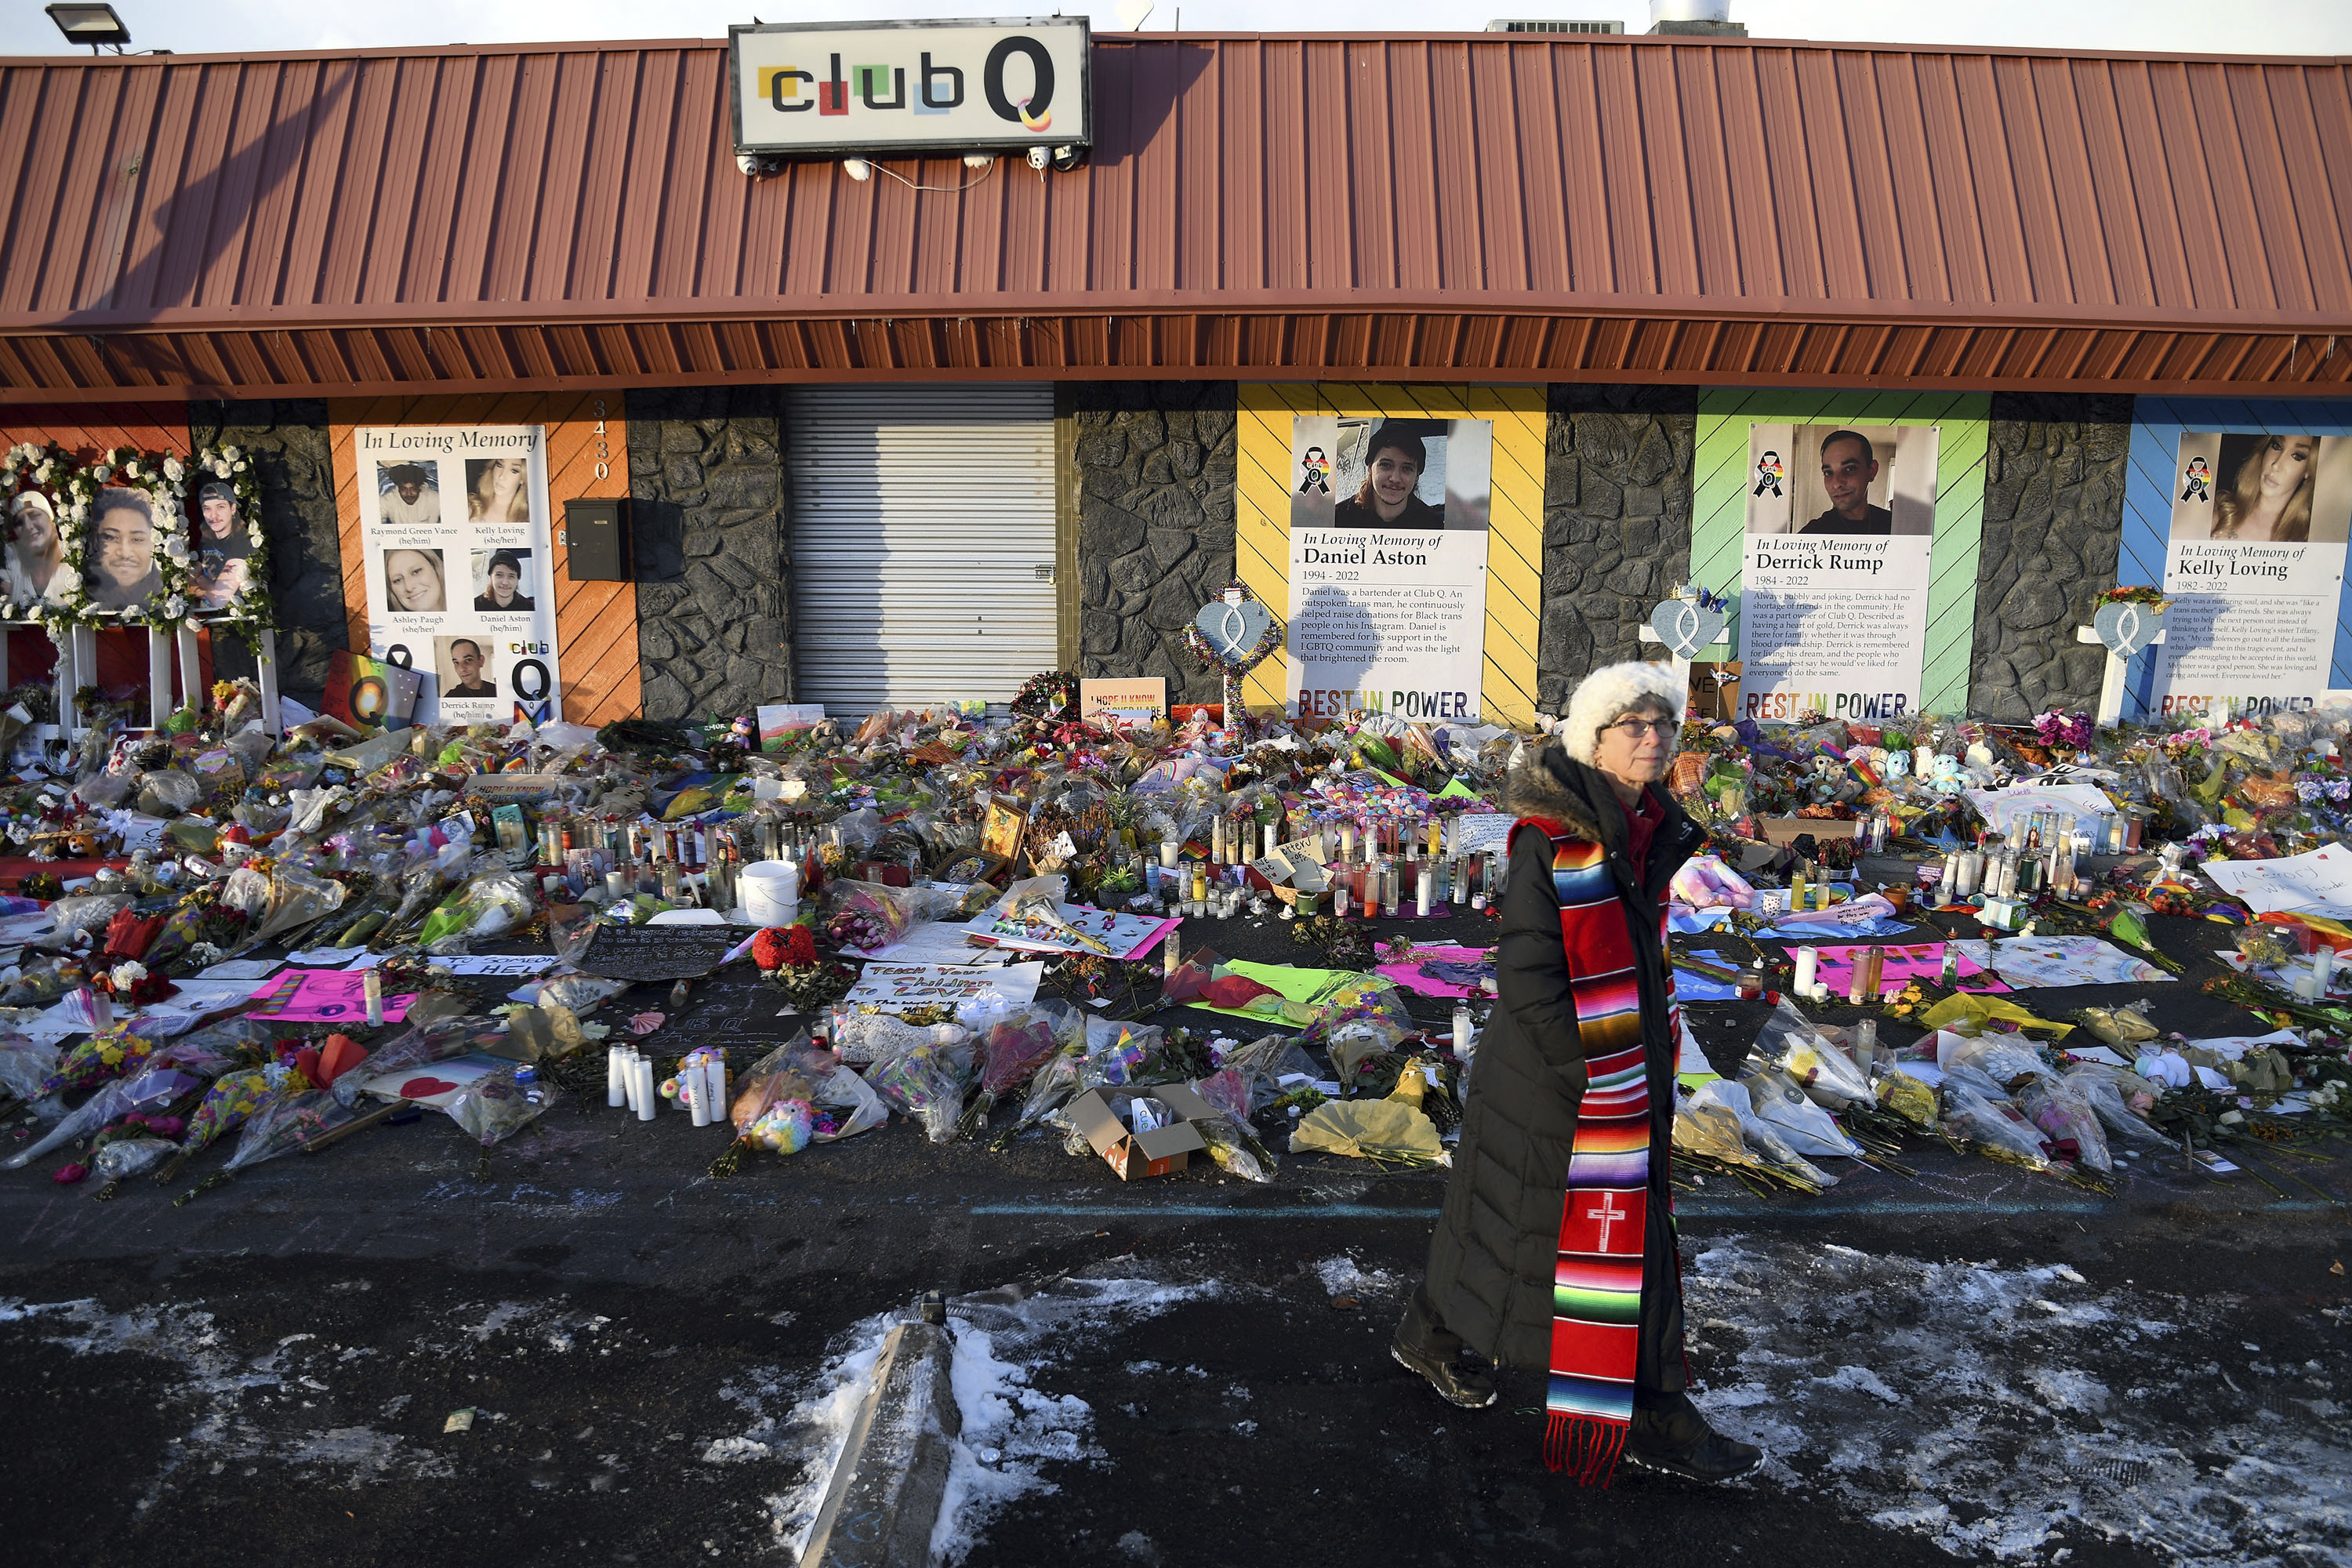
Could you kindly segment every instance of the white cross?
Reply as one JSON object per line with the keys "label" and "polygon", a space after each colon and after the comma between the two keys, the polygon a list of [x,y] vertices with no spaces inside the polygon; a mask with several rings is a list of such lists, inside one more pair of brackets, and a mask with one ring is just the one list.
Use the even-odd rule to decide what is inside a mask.
{"label": "white cross", "polygon": [[1584,1217],[1601,1220],[1599,1250],[1606,1252],[1608,1246],[1610,1226],[1617,1219],[1631,1218],[1630,1211],[1616,1207],[1617,1194],[1605,1194],[1601,1206],[1586,1211]]}

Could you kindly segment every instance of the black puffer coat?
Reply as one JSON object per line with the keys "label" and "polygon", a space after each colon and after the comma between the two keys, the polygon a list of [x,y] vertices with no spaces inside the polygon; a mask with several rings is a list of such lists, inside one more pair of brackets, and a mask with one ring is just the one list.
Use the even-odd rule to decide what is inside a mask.
{"label": "black puffer coat", "polygon": [[[1432,1247],[1424,1289],[1427,1300],[1446,1329],[1495,1363],[1541,1370],[1549,1364],[1559,1228],[1578,1112],[1587,1079],[1551,873],[1552,845],[1531,830],[1514,834],[1497,958],[1500,997],[1477,1051],[1454,1167]],[[1651,1093],[1654,1149],[1670,1143],[1676,1044],[1669,1028],[1670,972],[1660,938],[1662,901],[1673,875],[1702,844],[1705,834],[1655,785],[1650,793],[1665,809],[1637,884],[1628,860],[1625,816],[1605,775],[1570,758],[1552,741],[1528,753],[1510,774],[1502,804],[1513,816],[1545,817],[1606,847],[1626,910],[1637,964]],[[1665,1160],[1654,1160],[1651,1213],[1666,1225]]]}

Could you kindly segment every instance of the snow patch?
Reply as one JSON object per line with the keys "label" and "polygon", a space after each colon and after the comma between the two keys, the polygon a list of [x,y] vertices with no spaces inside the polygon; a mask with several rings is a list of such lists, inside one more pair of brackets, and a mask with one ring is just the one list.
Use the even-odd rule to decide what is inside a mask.
{"label": "snow patch", "polygon": [[[1870,1255],[1849,1248],[1727,1237],[1692,1257],[1685,1282],[1694,1363],[1722,1380],[1693,1393],[1717,1428],[1768,1449],[1761,1479],[1886,1527],[1924,1535],[1958,1557],[2048,1562],[2062,1535],[2106,1540],[2192,1564],[2336,1564],[2352,1568],[2352,1450],[2321,1375],[2284,1370],[2254,1397],[2206,1361],[2205,1347],[2242,1338],[2226,1305],[2199,1309],[2175,1296],[2124,1290],[2091,1295],[2077,1270]],[[2312,1409],[2319,1423],[2275,1419],[2278,1405]]]}
{"label": "snow patch", "polygon": [[1332,1297],[1360,1297],[1369,1294],[1385,1294],[1396,1290],[1398,1279],[1388,1271],[1376,1268],[1368,1273],[1360,1270],[1354,1258],[1345,1256],[1337,1256],[1315,1264],[1315,1270],[1324,1287],[1327,1295]]}

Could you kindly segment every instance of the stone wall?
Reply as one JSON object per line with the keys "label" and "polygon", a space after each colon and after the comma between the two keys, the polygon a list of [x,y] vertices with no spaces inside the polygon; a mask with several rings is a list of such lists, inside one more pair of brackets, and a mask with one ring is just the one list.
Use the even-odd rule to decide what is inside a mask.
{"label": "stone wall", "polygon": [[[200,401],[189,405],[191,437],[195,447],[234,444],[250,454],[259,483],[262,521],[269,542],[270,587],[278,616],[277,645],[280,691],[314,709],[321,702],[331,653],[349,647],[349,618],[345,604],[327,405],[321,399],[280,399],[235,402]],[[213,640],[215,679],[248,674],[254,661],[236,637],[217,634]]]}
{"label": "stone wall", "polygon": [[2105,650],[2076,641],[2076,627],[2089,623],[2095,594],[2116,583],[2133,404],[2130,396],[1998,393],[1992,397],[1982,543],[1971,663],[1970,710],[1975,717],[2020,723],[2054,706],[2078,711],[2095,710],[2105,669]]}
{"label": "stone wall", "polygon": [[1221,682],[1183,647],[1182,633],[1199,609],[1234,579],[1237,431],[1235,383],[1119,382],[1068,384],[1059,395],[1057,415],[1068,423],[1065,496],[1076,504],[1080,605],[1078,668],[1083,676],[1163,677],[1172,701],[1217,701]]}
{"label": "stone wall", "polygon": [[1696,391],[1689,387],[1562,384],[1551,387],[1546,451],[1542,605],[1538,653],[1538,707],[1557,712],[1582,676],[1596,667],[1643,656],[1637,634],[1654,605],[1686,577],[1689,561],[1696,414]]}
{"label": "stone wall", "polygon": [[788,519],[781,388],[762,387],[631,391],[625,397],[644,714],[650,719],[689,719],[748,712],[760,703],[790,700],[793,695]]}

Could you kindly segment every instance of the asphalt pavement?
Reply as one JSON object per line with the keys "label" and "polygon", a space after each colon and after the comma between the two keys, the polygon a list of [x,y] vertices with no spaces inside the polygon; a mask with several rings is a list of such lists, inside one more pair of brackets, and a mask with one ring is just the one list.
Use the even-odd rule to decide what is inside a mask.
{"label": "asphalt pavement", "polygon": [[[928,1143],[911,1123],[709,1178],[726,1135],[672,1114],[643,1123],[572,1100],[488,1156],[438,1116],[262,1165],[182,1206],[172,1202],[218,1154],[165,1187],[137,1178],[109,1202],[47,1179],[57,1159],[0,1178],[0,1400],[17,1436],[0,1449],[0,1489],[16,1561],[46,1563],[792,1563],[863,1355],[926,1289],[953,1297],[966,1447],[940,1546],[971,1564],[1702,1562],[1801,1565],[1949,1562],[2352,1563],[2346,1142],[2214,1179],[2169,1156],[2141,1160],[2110,1196],[1915,1140],[1915,1179],[1859,1168],[1822,1196],[1764,1198],[1714,1180],[1680,1202],[1697,1398],[1721,1426],[1765,1443],[1772,1462],[1748,1483],[1712,1489],[1630,1474],[1607,1492],[1579,1492],[1539,1467],[1539,1384],[1514,1373],[1492,1410],[1455,1411],[1385,1358],[1385,1342],[1423,1258],[1445,1173],[1387,1173],[1339,1158],[1286,1156],[1271,1186],[1221,1177],[1212,1166],[1134,1184],[1038,1131],[1006,1151]],[[2147,994],[2188,1034],[2250,1032],[2246,1016],[2197,992],[2223,928],[2161,921],[2158,942],[2196,964],[2180,983],[2031,994],[2042,1012]],[[790,1029],[754,982],[709,984],[688,1016],[744,1051]],[[1213,922],[1186,937],[1233,956],[1318,962],[1275,922]],[[1693,1007],[1694,1027],[1718,1068],[1738,1063],[1764,1010],[1731,1003]],[[1425,939],[1492,940],[1469,920],[1381,925]]]}

